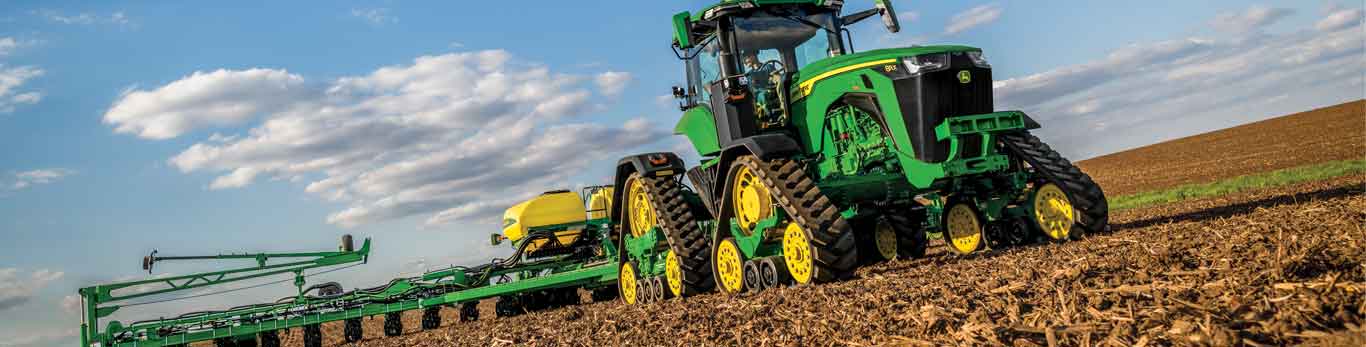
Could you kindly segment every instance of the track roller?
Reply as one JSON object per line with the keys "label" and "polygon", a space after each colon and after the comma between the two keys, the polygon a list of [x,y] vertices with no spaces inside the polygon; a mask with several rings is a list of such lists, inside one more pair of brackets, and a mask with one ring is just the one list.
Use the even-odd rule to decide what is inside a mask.
{"label": "track roller", "polygon": [[783,263],[782,258],[776,257],[767,257],[758,260],[759,283],[763,289],[779,287],[787,283],[790,279]]}
{"label": "track roller", "polygon": [[754,290],[760,290],[766,287],[761,283],[758,264],[753,260],[744,261],[743,272],[743,279],[745,287]]}
{"label": "track roller", "polygon": [[322,347],[322,332],[319,324],[313,324],[311,325],[307,325],[303,327],[303,338],[305,347]]}
{"label": "track roller", "polygon": [[960,254],[969,254],[983,248],[983,229],[984,223],[978,211],[969,203],[960,201],[956,202],[951,200],[945,213],[943,222],[944,230],[943,235],[949,249]]}
{"label": "track roller", "polygon": [[385,320],[383,326],[384,334],[389,337],[398,336],[403,333],[402,312],[390,312],[385,314]]}
{"label": "track roller", "polygon": [[432,330],[440,327],[441,323],[441,306],[432,306],[424,309],[424,310],[421,322],[421,326],[423,330]]}
{"label": "track roller", "polygon": [[477,321],[479,316],[478,301],[474,301],[470,302],[466,302],[461,305],[459,316],[459,320],[462,322],[468,322]]}
{"label": "track roller", "polygon": [[729,294],[738,294],[745,290],[743,275],[744,269],[744,262],[743,255],[733,238],[727,237],[718,241],[713,253],[714,255],[712,262],[715,268],[714,271],[717,283],[722,292]]}
{"label": "track roller", "polygon": [[363,324],[361,318],[351,318],[344,321],[344,340],[347,342],[357,342],[363,340]]}

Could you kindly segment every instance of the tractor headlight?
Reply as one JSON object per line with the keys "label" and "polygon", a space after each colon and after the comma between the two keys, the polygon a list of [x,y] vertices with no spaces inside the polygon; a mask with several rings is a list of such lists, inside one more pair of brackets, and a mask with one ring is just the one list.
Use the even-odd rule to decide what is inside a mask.
{"label": "tractor headlight", "polygon": [[968,56],[975,65],[982,68],[990,68],[990,64],[989,64],[981,51],[971,51],[967,52]]}
{"label": "tractor headlight", "polygon": [[938,53],[936,54],[927,54],[910,57],[906,57],[902,59],[903,64],[907,69],[910,74],[916,74],[944,69],[948,67],[949,57],[948,53]]}

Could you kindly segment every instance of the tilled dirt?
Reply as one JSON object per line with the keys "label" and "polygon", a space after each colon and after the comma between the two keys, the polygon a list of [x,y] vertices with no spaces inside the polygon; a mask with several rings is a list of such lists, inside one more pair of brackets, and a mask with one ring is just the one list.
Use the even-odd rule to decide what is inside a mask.
{"label": "tilled dirt", "polygon": [[[509,318],[494,318],[490,307],[486,307],[479,322],[455,323],[455,309],[444,309],[445,325],[433,331],[419,331],[418,311],[405,316],[406,335],[382,338],[380,317],[366,321],[366,339],[357,345],[382,346],[470,346],[503,345],[566,346],[682,346],[749,345],[757,346],[978,345],[1044,346],[1053,345],[1299,345],[1366,346],[1366,176],[1351,176],[1331,180],[1113,213],[1111,232],[1077,242],[1040,244],[959,257],[943,253],[941,246],[924,259],[888,262],[859,269],[858,279],[832,284],[781,288],[732,297],[716,294],[635,306],[614,302],[587,304]],[[324,330],[328,346],[342,346],[340,324],[327,324]],[[297,329],[284,337],[287,346],[302,345]]]}
{"label": "tilled dirt", "polygon": [[1151,145],[1080,161],[1076,164],[1095,179],[1109,197],[1113,197],[1187,184],[1212,182],[1234,176],[1338,160],[1366,159],[1366,101],[1361,100],[1252,123]]}

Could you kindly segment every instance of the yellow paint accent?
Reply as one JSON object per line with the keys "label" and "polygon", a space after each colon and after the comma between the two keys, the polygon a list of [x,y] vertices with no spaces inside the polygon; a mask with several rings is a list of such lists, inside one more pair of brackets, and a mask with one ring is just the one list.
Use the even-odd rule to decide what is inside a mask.
{"label": "yellow paint accent", "polygon": [[[544,194],[513,206],[506,210],[504,216],[505,225],[503,231],[504,237],[513,242],[517,242],[526,236],[530,228],[585,221],[586,217],[583,201],[578,195],[572,192]],[[581,228],[555,232],[560,244],[570,244],[577,240],[582,233]],[[525,251],[531,252],[543,246],[548,240],[543,239],[532,241]]]}
{"label": "yellow paint accent", "polygon": [[674,170],[660,170],[655,173],[656,178],[657,177],[662,177],[669,176],[674,174]]}
{"label": "yellow paint accent", "polygon": [[635,237],[641,237],[656,226],[657,216],[650,201],[648,193],[645,188],[642,178],[637,174],[633,174],[628,180],[627,210],[630,215],[630,233]]}
{"label": "yellow paint accent", "polygon": [[634,267],[631,262],[626,262],[621,265],[619,273],[618,284],[620,289],[620,293],[622,298],[626,304],[635,304],[637,301],[637,279]]}
{"label": "yellow paint accent", "polygon": [[739,227],[747,233],[752,234],[757,223],[761,220],[771,217],[773,213],[773,202],[771,194],[754,172],[747,166],[741,165],[733,177],[732,186],[732,202]]}
{"label": "yellow paint accent", "polygon": [[811,245],[804,230],[797,223],[793,222],[788,224],[785,230],[782,243],[784,260],[791,276],[796,282],[803,284],[811,283],[814,272],[814,262]]}
{"label": "yellow paint accent", "polygon": [[724,239],[717,247],[714,261],[721,288],[725,293],[738,293],[743,290],[743,261],[741,253],[732,239]]}
{"label": "yellow paint accent", "polygon": [[676,254],[673,250],[669,250],[666,255],[665,270],[665,277],[670,292],[676,297],[682,297],[683,284],[681,264]]}
{"label": "yellow paint accent", "polygon": [[1034,195],[1033,204],[1036,223],[1044,233],[1056,240],[1063,240],[1068,238],[1075,221],[1075,211],[1067,197],[1059,187],[1051,182],[1040,187]]}
{"label": "yellow paint accent", "polygon": [[898,60],[895,58],[869,62],[848,66],[825,72],[799,84],[798,89],[799,96],[796,98],[801,98],[810,95],[813,85],[817,82],[835,75],[858,69],[879,65],[888,64],[895,64]]}
{"label": "yellow paint accent", "polygon": [[968,254],[980,249],[982,241],[982,226],[977,214],[969,204],[959,203],[954,205],[948,210],[945,236],[949,239],[948,247],[959,254]]}
{"label": "yellow paint accent", "polygon": [[597,219],[606,218],[609,216],[613,197],[614,189],[609,187],[598,190],[591,195],[588,209],[589,211],[589,219]]}
{"label": "yellow paint accent", "polygon": [[882,259],[889,260],[893,259],[897,256],[898,252],[897,236],[895,230],[886,219],[882,219],[877,224],[874,231],[874,239],[877,250]]}

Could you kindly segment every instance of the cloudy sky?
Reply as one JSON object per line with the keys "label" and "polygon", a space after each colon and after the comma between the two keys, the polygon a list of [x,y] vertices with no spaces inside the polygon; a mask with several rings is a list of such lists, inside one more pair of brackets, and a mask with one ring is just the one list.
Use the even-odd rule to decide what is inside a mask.
{"label": "cloudy sky", "polygon": [[[153,248],[169,254],[332,249],[340,233],[374,238],[374,258],[368,265],[327,275],[349,287],[370,286],[395,276],[445,264],[477,262],[505,252],[485,244],[503,207],[544,190],[606,183],[615,158],[630,152],[687,149],[670,131],[677,117],[667,90],[682,79],[681,67],[668,48],[671,13],[702,6],[706,1],[574,2],[570,5],[508,5],[503,2],[324,2],[305,4],[171,4],[8,1],[0,5],[0,147],[0,273],[0,346],[70,345],[79,322],[73,295],[80,285],[148,277],[136,263]],[[1217,1],[897,2],[904,32],[888,35],[872,20],[853,29],[858,50],[915,44],[960,43],[984,48],[995,69],[997,108],[1025,110],[1044,124],[1039,134],[1074,160],[1265,118],[1363,98],[1363,11],[1358,1]],[[129,319],[247,302],[290,293],[286,284],[221,297],[147,307],[120,315]],[[158,276],[212,268],[204,264],[165,264]],[[851,11],[868,7],[863,1],[849,1]]]}

